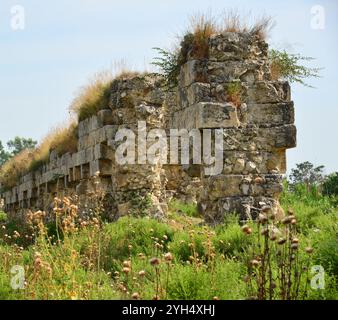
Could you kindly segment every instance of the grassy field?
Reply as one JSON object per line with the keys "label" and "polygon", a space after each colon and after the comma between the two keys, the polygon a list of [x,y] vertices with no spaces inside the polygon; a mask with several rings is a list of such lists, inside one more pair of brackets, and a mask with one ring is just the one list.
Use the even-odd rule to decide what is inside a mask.
{"label": "grassy field", "polygon": [[[171,203],[168,220],[160,222],[150,218],[124,217],[113,223],[104,223],[94,214],[89,220],[81,220],[77,215],[77,207],[70,202],[55,204],[56,223],[47,225],[43,223],[43,212],[33,213],[29,218],[31,230],[26,226],[19,227],[15,222],[5,221],[5,215],[1,214],[0,271],[0,299],[216,299],[337,299],[338,256],[337,235],[337,199],[324,197],[315,192],[308,192],[302,187],[291,193],[283,193],[282,204],[291,219],[280,222],[273,221],[268,212],[257,222],[250,222],[243,226],[231,215],[226,218],[223,225],[213,228],[205,225],[192,206],[175,202]],[[316,274],[311,274],[311,268],[314,264],[324,267],[324,289],[312,289],[311,282]],[[25,283],[20,283],[19,272],[14,266],[23,266]],[[21,289],[13,290],[13,286],[23,285]]]}

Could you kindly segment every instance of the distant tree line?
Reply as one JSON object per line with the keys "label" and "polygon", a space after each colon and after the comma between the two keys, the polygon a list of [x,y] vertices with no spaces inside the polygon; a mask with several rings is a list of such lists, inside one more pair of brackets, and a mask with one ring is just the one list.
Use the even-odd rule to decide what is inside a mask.
{"label": "distant tree line", "polygon": [[0,167],[7,161],[18,154],[22,151],[26,149],[33,149],[37,146],[37,142],[30,138],[26,138],[18,137],[18,136],[13,139],[8,141],[6,144],[7,148],[4,147],[1,140],[0,141]]}
{"label": "distant tree line", "polygon": [[294,189],[299,185],[305,185],[309,192],[311,188],[316,188],[325,195],[338,195],[338,171],[328,175],[324,175],[324,165],[316,166],[308,161],[296,164],[296,167],[291,170],[291,174],[289,176],[289,188]]}

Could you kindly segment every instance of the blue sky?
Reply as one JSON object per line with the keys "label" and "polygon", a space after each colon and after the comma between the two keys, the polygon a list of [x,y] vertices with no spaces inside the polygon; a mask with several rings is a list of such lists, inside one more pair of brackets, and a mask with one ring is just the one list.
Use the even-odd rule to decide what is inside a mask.
{"label": "blue sky", "polygon": [[[292,85],[292,97],[295,103],[298,147],[287,151],[288,169],[292,168],[296,163],[308,160],[318,165],[324,164],[329,172],[338,171],[338,85],[338,1],[285,0],[281,1],[261,0],[231,1],[223,0],[125,0],[121,1],[105,0],[63,0],[53,1],[31,0],[1,0],[0,7],[0,112],[1,116],[0,139],[4,142],[17,135],[39,140],[54,126],[68,119],[69,115],[68,108],[78,88],[94,73],[110,66],[116,61],[125,59],[130,67],[141,70],[151,61],[154,54],[153,47],[170,47],[176,36],[184,31],[189,15],[210,10],[217,15],[225,9],[235,8],[246,13],[251,12],[253,16],[265,14],[273,16],[277,26],[272,30],[269,42],[274,47],[317,58],[315,65],[325,68],[321,71],[322,78],[309,82],[317,88],[311,89],[296,85]],[[11,9],[12,5],[22,5],[25,10],[25,29],[13,31],[11,27]],[[311,29],[311,8],[315,5],[321,5],[325,11],[325,26],[323,30]]]}

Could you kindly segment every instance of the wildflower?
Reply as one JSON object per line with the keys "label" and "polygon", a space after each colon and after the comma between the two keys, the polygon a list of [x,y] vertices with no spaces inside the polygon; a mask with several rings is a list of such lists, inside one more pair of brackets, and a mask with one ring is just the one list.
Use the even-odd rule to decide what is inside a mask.
{"label": "wildflower", "polygon": [[130,268],[128,267],[124,267],[123,270],[124,273],[126,274],[130,273]]}
{"label": "wildflower", "polygon": [[312,247],[308,247],[305,249],[306,253],[311,254],[313,252],[313,248]]}
{"label": "wildflower", "polygon": [[269,229],[268,228],[265,228],[261,231],[261,235],[268,235],[269,231]]}
{"label": "wildflower", "polygon": [[263,224],[265,224],[268,220],[267,216],[264,214],[260,213],[258,217],[258,221]]}
{"label": "wildflower", "polygon": [[218,296],[214,296],[213,299],[213,300],[218,301],[216,300],[220,300]]}
{"label": "wildflower", "polygon": [[157,248],[161,248],[163,246],[157,242],[155,244],[156,249]]}
{"label": "wildflower", "polygon": [[164,257],[165,261],[169,262],[173,260],[173,257],[171,253],[169,252],[165,254]]}
{"label": "wildflower", "polygon": [[242,227],[242,231],[246,234],[248,235],[252,233],[252,229],[247,225],[245,225]]}
{"label": "wildflower", "polygon": [[123,267],[125,267],[130,268],[131,266],[131,261],[129,260],[125,260],[123,263]]}
{"label": "wildflower", "polygon": [[294,225],[298,222],[297,221],[296,219],[292,219],[291,222],[292,225]]}
{"label": "wildflower", "polygon": [[293,243],[297,243],[298,244],[299,243],[299,239],[297,238],[293,238],[291,242]]}
{"label": "wildflower", "polygon": [[163,238],[165,241],[168,240],[168,236],[167,235],[163,235]]}
{"label": "wildflower", "polygon": [[146,273],[144,270],[140,270],[142,271],[138,271],[140,272],[138,273],[140,277],[144,277]]}
{"label": "wildflower", "polygon": [[298,243],[292,243],[291,246],[292,251],[293,250],[297,250],[298,248]]}
{"label": "wildflower", "polygon": [[285,243],[286,241],[286,239],[285,238],[281,238],[276,242],[280,245],[281,245]]}
{"label": "wildflower", "polygon": [[150,260],[150,264],[153,266],[156,266],[160,264],[160,260],[157,258],[155,257]]}
{"label": "wildflower", "polygon": [[295,217],[294,215],[290,215],[288,216],[284,218],[283,218],[281,222],[284,224],[290,224]]}
{"label": "wildflower", "polygon": [[270,240],[273,241],[275,241],[277,239],[277,235],[273,232],[270,236]]}
{"label": "wildflower", "polygon": [[132,299],[137,300],[141,297],[140,296],[139,293],[136,292],[132,294]]}
{"label": "wildflower", "polygon": [[260,265],[260,261],[259,261],[255,259],[254,259],[250,261],[251,265],[255,267]]}

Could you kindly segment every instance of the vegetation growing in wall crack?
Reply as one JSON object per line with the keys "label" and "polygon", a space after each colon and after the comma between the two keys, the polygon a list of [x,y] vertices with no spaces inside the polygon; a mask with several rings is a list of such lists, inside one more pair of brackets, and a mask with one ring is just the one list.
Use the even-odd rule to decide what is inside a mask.
{"label": "vegetation growing in wall crack", "polygon": [[296,82],[308,87],[313,87],[305,82],[305,79],[313,77],[318,78],[321,68],[313,68],[305,66],[302,62],[308,62],[314,60],[314,58],[310,57],[303,56],[299,54],[291,54],[286,52],[285,50],[281,51],[272,48],[269,52],[269,56],[271,76],[272,80],[277,80],[281,79],[286,80],[292,83]]}

